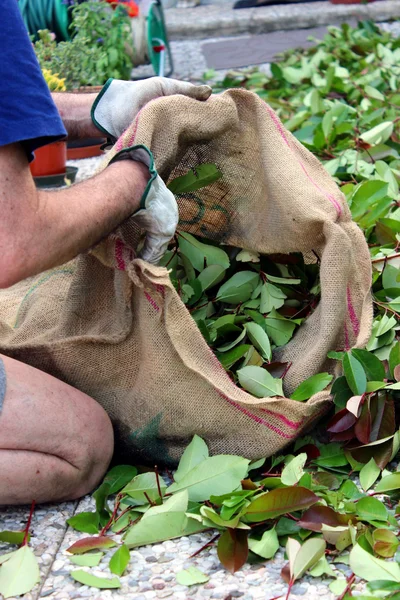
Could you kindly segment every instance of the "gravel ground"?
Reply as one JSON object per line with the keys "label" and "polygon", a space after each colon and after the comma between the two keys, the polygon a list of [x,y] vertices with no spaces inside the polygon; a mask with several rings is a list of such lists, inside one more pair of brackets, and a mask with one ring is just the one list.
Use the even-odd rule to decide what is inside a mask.
{"label": "gravel ground", "polygon": [[[40,598],[46,597],[50,600],[64,600],[75,598],[94,597],[99,600],[118,599],[123,598],[127,600],[146,600],[171,597],[177,600],[226,599],[240,598],[244,600],[270,599],[284,595],[287,586],[280,577],[280,571],[285,563],[283,552],[279,552],[273,560],[255,565],[247,565],[233,576],[220,566],[215,547],[206,548],[197,558],[189,557],[213,538],[214,533],[204,533],[169,541],[131,551],[131,560],[127,570],[121,580],[121,588],[116,591],[99,591],[74,582],[68,575],[70,571],[79,568],[70,563],[66,550],[70,545],[86,535],[68,529],[41,592]],[[334,596],[327,587],[332,579],[305,577],[294,586],[291,596],[291,600],[315,600],[319,598],[326,600],[333,600]],[[211,578],[207,584],[189,588],[176,583],[176,573],[190,566],[195,566]],[[95,575],[111,577],[108,567],[108,561],[105,557],[97,567],[89,570]],[[90,498],[85,498],[79,504],[75,512],[94,510],[94,504]]]}

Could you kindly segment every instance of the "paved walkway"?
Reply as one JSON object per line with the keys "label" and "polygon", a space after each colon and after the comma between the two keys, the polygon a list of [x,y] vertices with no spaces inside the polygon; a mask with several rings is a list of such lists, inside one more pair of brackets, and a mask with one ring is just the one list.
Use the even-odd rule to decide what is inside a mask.
{"label": "paved walkway", "polygon": [[325,1],[284,5],[278,5],[246,9],[232,10],[233,0],[217,4],[209,5],[203,5],[190,9],[182,9],[172,8],[165,11],[167,26],[170,40],[188,40],[237,35],[259,34],[273,31],[298,29],[314,27],[336,23],[347,22],[351,19],[370,19],[376,22],[383,22],[400,16],[400,2],[396,0],[380,0],[367,4],[335,5]]}

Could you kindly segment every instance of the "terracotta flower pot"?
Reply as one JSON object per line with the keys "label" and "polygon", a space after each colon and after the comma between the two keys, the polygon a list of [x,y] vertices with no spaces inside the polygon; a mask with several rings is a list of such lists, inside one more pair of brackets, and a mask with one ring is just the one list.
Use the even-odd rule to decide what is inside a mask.
{"label": "terracotta flower pot", "polygon": [[66,169],[67,149],[66,141],[57,141],[42,147],[34,151],[35,158],[30,164],[30,169],[33,177],[60,174],[65,173]]}
{"label": "terracotta flower pot", "polygon": [[86,138],[78,140],[67,143],[67,160],[72,160],[88,158],[99,156],[103,155],[102,146],[106,142],[106,138]]}
{"label": "terracotta flower pot", "polygon": [[331,0],[329,1],[333,4],[364,4],[373,2],[376,0]]}

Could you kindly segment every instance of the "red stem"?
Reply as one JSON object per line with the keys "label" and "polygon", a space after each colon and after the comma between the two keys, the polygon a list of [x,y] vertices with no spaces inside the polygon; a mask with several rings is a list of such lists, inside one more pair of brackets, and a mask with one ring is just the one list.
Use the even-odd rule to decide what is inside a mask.
{"label": "red stem", "polygon": [[289,581],[288,588],[285,600],[288,600],[294,583],[294,580],[290,579],[292,580]]}
{"label": "red stem", "polygon": [[156,505],[150,498],[147,493],[147,492],[143,491],[144,495],[151,506],[156,506]]}
{"label": "red stem", "polygon": [[397,253],[392,255],[380,258],[374,259],[370,262],[374,263],[372,264],[376,263],[389,261],[389,260],[400,257],[400,253]]}
{"label": "red stem", "polygon": [[341,595],[339,596],[337,600],[343,600],[347,593],[348,592],[349,592],[355,580],[355,577],[354,572],[348,579],[348,581],[345,589]]}
{"label": "red stem", "polygon": [[140,516],[133,520],[130,520],[128,524],[129,525],[127,525],[116,532],[114,533],[117,535],[123,533],[128,527],[132,526],[138,522],[141,518],[142,515],[140,515]]}
{"label": "red stem", "polygon": [[110,528],[114,521],[121,502],[122,496],[123,495],[118,494],[115,501],[115,506],[111,516],[109,520],[99,533],[99,536],[103,536],[108,530]]}
{"label": "red stem", "polygon": [[198,550],[189,557],[192,558],[196,556],[200,553],[206,548],[213,544],[220,536],[221,534],[219,533],[213,537],[209,542],[204,545]]}
{"label": "red stem", "polygon": [[155,465],[155,471],[157,487],[161,503],[163,503],[163,498],[161,490],[160,482],[160,478],[157,465]]}
{"label": "red stem", "polygon": [[287,373],[291,367],[292,366],[292,362],[289,362],[285,368],[285,369],[282,374],[280,378],[283,379],[284,379],[284,378],[287,374]]}
{"label": "red stem", "polygon": [[24,546],[28,544],[29,530],[30,528],[33,515],[35,506],[35,500],[32,500],[32,502],[29,515],[27,524],[25,528],[25,534],[23,539],[22,546]]}

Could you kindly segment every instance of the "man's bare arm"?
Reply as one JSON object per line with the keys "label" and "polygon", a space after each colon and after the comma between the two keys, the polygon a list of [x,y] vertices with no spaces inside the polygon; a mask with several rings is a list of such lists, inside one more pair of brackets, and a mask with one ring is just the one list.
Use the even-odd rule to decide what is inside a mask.
{"label": "man's bare arm", "polygon": [[71,140],[86,138],[104,137],[104,133],[97,129],[93,123],[91,117],[91,108],[97,95],[92,93],[64,93],[53,93],[52,97],[56,105],[68,134],[68,139]]}
{"label": "man's bare arm", "polygon": [[38,191],[31,176],[25,152],[18,143],[0,147],[0,288],[6,288],[27,277],[64,263],[102,239],[137,210],[148,179],[148,170],[143,164],[129,160],[120,161],[107,167],[104,172],[84,182],[59,191]]}

